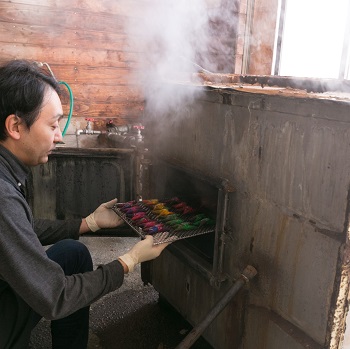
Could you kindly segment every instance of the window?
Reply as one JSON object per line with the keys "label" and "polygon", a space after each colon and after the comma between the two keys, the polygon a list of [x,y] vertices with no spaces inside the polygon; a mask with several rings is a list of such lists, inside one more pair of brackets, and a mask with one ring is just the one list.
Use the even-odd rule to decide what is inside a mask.
{"label": "window", "polygon": [[278,32],[276,36],[275,51],[273,67],[273,75],[302,77],[323,78],[350,79],[349,65],[350,61],[349,57],[350,31],[350,0],[335,0],[331,2],[327,0],[280,0],[279,7],[280,11],[279,22],[277,25]]}

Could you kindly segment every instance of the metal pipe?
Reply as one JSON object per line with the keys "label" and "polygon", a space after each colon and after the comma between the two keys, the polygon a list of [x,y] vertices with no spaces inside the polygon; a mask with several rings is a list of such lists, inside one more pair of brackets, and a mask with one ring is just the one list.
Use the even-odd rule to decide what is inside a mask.
{"label": "metal pipe", "polygon": [[343,44],[343,48],[341,58],[339,73],[338,78],[341,79],[347,79],[348,77],[346,76],[348,72],[349,66],[348,62],[349,60],[349,45],[350,47],[348,40],[350,32],[350,22],[349,24],[350,18],[350,4],[348,4],[347,14],[347,18],[345,32]]}
{"label": "metal pipe", "polygon": [[214,271],[217,273],[217,277],[222,278],[224,255],[226,232],[225,225],[226,227],[226,220],[228,205],[228,192],[224,191],[226,192],[221,193],[223,194],[223,199],[222,197],[223,203],[223,207],[221,221],[221,226],[220,239],[219,244],[220,244],[218,260],[218,269]]}
{"label": "metal pipe", "polygon": [[279,18],[277,18],[278,22],[278,28],[276,41],[275,45],[276,45],[274,52],[274,56],[273,69],[272,75],[279,75],[280,69],[281,52],[282,44],[282,40],[285,22],[286,4],[286,0],[280,0],[279,7]]}
{"label": "metal pipe", "polygon": [[186,349],[190,348],[201,335],[204,331],[210,324],[220,313],[226,306],[237,292],[241,289],[242,286],[250,281],[257,273],[256,269],[252,266],[248,265],[242,273],[240,278],[236,281],[230,289],[210,311],[204,319],[196,326],[192,330],[185,338],[175,349]]}
{"label": "metal pipe", "polygon": [[78,136],[84,134],[89,135],[98,134],[105,133],[105,131],[93,130],[86,130],[86,129],[84,130],[80,129],[76,131],[76,135]]}

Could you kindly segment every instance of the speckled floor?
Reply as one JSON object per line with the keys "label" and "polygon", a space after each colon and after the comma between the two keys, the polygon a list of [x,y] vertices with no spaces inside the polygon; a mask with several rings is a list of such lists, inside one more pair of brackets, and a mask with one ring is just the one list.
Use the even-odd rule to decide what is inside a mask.
{"label": "speckled floor", "polygon": [[[191,329],[190,325],[175,311],[170,307],[158,301],[158,294],[151,285],[144,286],[140,274],[140,267],[138,266],[133,273],[126,275],[124,283],[121,288],[107,295],[92,305],[90,312],[90,332],[88,349],[171,349],[176,347],[185,337]],[[96,237],[88,236],[81,239],[88,247],[91,253],[95,266],[108,262],[125,252],[140,239],[132,237]],[[50,326],[49,321],[43,319],[32,332],[30,349],[51,349]],[[201,338],[191,347],[195,349],[209,349],[213,348]]]}

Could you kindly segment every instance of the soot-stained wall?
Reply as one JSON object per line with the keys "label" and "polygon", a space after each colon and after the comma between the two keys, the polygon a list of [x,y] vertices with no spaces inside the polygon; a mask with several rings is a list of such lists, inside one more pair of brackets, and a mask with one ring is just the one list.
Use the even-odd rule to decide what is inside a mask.
{"label": "soot-stained wall", "polygon": [[[344,328],[348,289],[347,256],[348,201],[350,178],[350,126],[348,116],[349,102],[306,97],[245,93],[244,88],[239,90],[219,90],[206,91],[191,104],[180,107],[167,115],[149,116],[155,132],[150,145],[154,155],[170,158],[177,162],[208,174],[228,179],[236,190],[230,196],[225,243],[224,268],[227,278],[220,291],[216,290],[167,251],[154,264],[153,283],[193,324],[198,323],[248,264],[253,265],[259,273],[250,285],[248,295],[240,294],[213,323],[204,334],[216,349],[237,348],[243,343],[245,349],[262,348],[336,348]],[[167,275],[176,275],[170,284],[165,278],[165,267]]]}

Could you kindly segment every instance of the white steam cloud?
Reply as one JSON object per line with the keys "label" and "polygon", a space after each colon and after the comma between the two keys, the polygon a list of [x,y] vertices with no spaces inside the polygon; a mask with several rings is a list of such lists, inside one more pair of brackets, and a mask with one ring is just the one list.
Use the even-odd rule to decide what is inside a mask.
{"label": "white steam cloud", "polygon": [[[211,69],[216,70],[215,66],[209,64],[210,60],[206,58],[215,40],[216,44],[220,40],[211,33],[211,20],[209,10],[209,1],[199,0],[157,0],[149,2],[142,10],[138,18],[134,18],[128,29],[128,36],[130,40],[130,49],[136,52],[139,65],[136,78],[143,86],[143,93],[146,100],[147,108],[157,113],[166,113],[191,102],[200,89],[178,88],[177,83],[185,83],[189,86],[199,82],[198,77],[195,73],[202,71],[210,73]],[[220,3],[220,0],[212,1],[211,9],[215,8],[215,3]]]}

